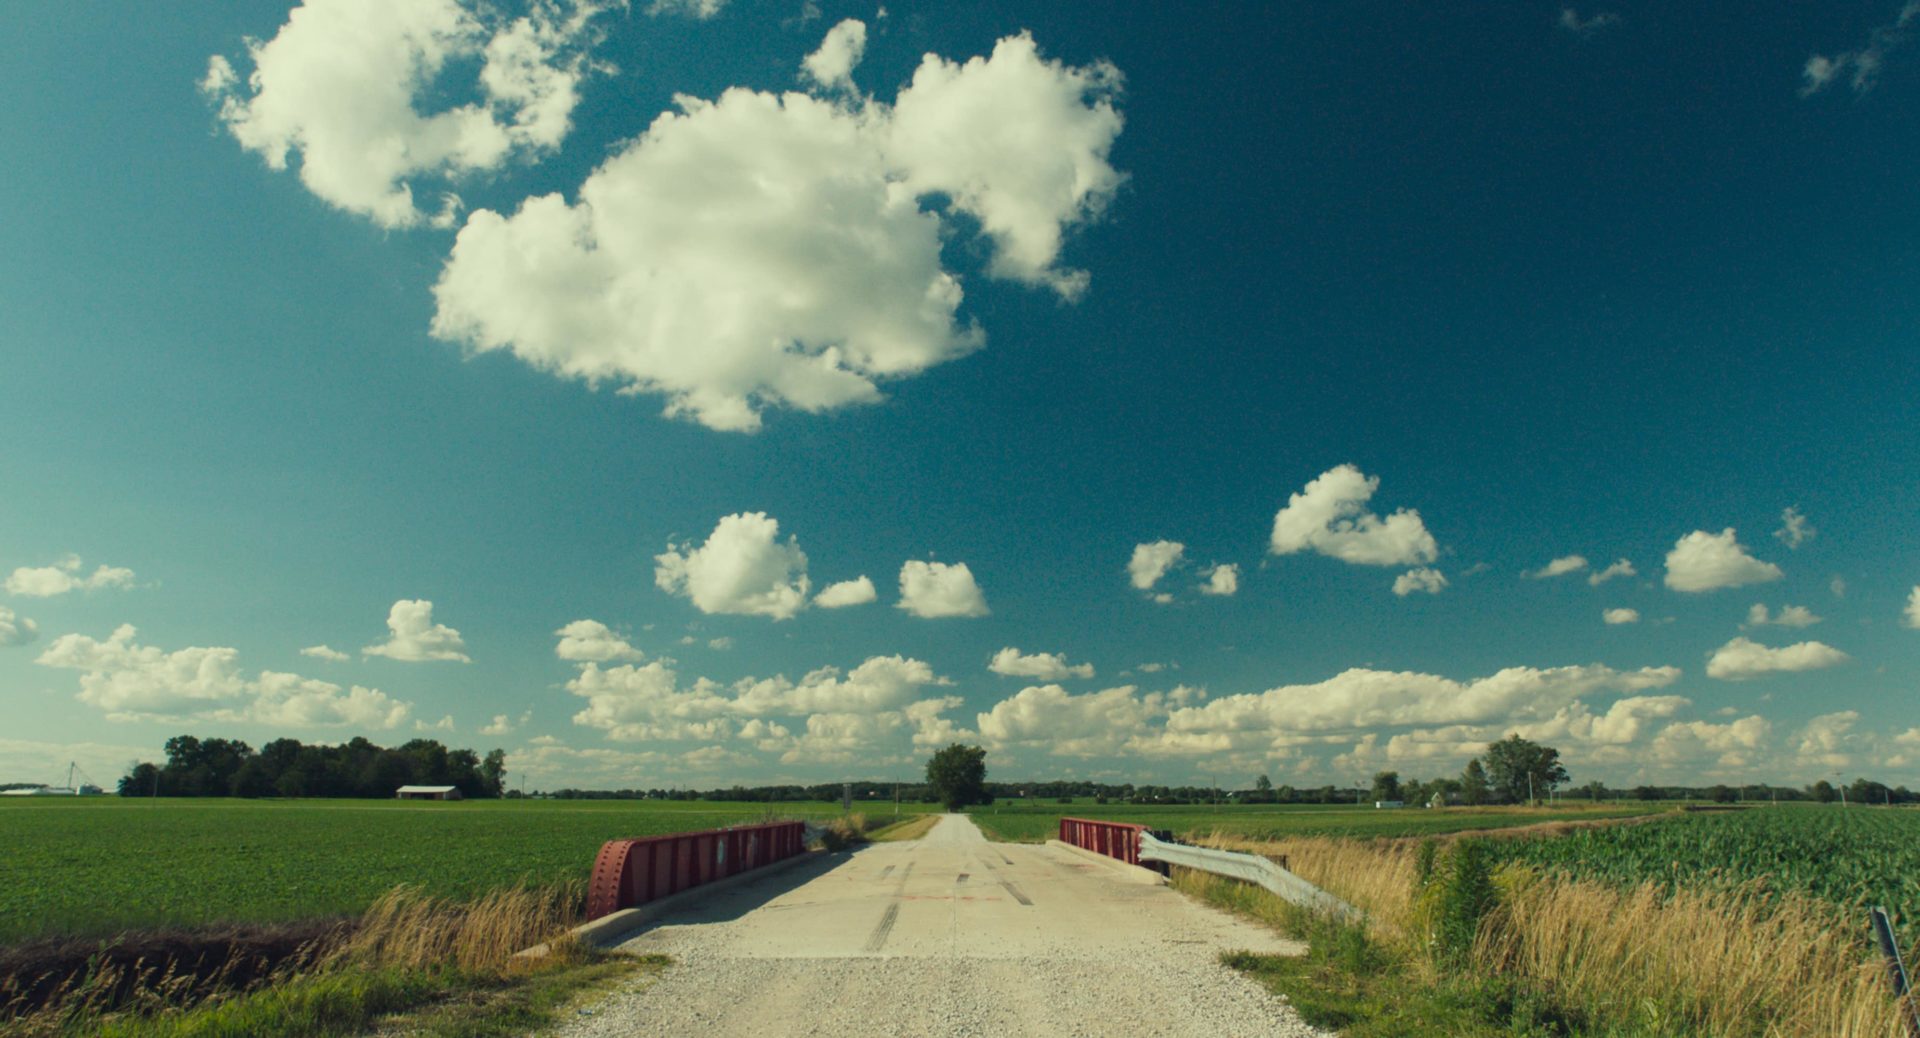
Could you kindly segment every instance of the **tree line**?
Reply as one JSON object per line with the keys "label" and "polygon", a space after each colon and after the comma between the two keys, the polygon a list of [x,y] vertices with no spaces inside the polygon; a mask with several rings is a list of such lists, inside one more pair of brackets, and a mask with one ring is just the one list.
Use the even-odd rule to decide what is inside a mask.
{"label": "tree line", "polygon": [[392,798],[401,785],[451,785],[468,798],[490,798],[502,796],[506,771],[504,750],[494,749],[483,757],[469,749],[450,749],[434,739],[415,739],[394,748],[379,747],[361,736],[339,745],[305,745],[294,739],[276,739],[255,752],[245,741],[180,735],[165,742],[165,764],[137,763],[117,784],[120,796]]}

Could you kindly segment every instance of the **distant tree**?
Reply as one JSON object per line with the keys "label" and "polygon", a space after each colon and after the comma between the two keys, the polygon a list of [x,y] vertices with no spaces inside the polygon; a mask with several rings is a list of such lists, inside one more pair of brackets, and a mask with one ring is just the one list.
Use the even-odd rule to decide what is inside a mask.
{"label": "distant tree", "polygon": [[934,753],[927,765],[926,775],[929,786],[949,811],[957,811],[968,805],[991,802],[984,790],[986,772],[984,748],[954,743]]}
{"label": "distant tree", "polygon": [[496,748],[488,752],[481,765],[481,773],[491,796],[501,796],[504,790],[506,770],[504,750]]}
{"label": "distant tree", "polygon": [[1380,771],[1374,776],[1371,797],[1375,801],[1393,801],[1402,799],[1401,783],[1397,771]]}
{"label": "distant tree", "polygon": [[1253,788],[1257,791],[1263,793],[1271,792],[1273,787],[1269,777],[1265,774],[1262,774],[1256,778]]}
{"label": "distant tree", "polygon": [[1643,785],[1633,788],[1632,795],[1637,799],[1643,801],[1657,801],[1665,798],[1662,790],[1656,787],[1647,785]]}
{"label": "distant tree", "polygon": [[1837,793],[1832,783],[1825,779],[1820,779],[1809,788],[1809,793],[1816,802],[1823,803],[1831,803],[1837,799]]}
{"label": "distant tree", "polygon": [[1595,781],[1588,784],[1586,790],[1590,797],[1596,804],[1606,797],[1607,790],[1603,782]]}
{"label": "distant tree", "polygon": [[1560,763],[1557,749],[1540,745],[1514,734],[1505,739],[1488,745],[1486,755],[1488,776],[1494,789],[1509,801],[1517,803],[1548,794],[1568,779],[1568,773]]}
{"label": "distant tree", "polygon": [[1707,791],[1708,798],[1716,803],[1734,803],[1738,797],[1737,791],[1729,786],[1723,784],[1710,787]]}
{"label": "distant tree", "polygon": [[1476,758],[1468,763],[1463,772],[1460,782],[1460,791],[1463,801],[1471,806],[1485,803],[1489,796],[1490,787],[1486,771],[1480,760]]}
{"label": "distant tree", "polygon": [[136,796],[152,796],[158,793],[162,770],[152,763],[139,763],[132,768],[128,774],[120,779],[117,790],[118,795],[125,797]]}

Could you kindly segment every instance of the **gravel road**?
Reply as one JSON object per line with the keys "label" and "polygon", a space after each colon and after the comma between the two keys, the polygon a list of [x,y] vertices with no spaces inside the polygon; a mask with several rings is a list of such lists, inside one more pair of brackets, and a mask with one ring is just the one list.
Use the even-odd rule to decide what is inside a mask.
{"label": "gravel road", "polygon": [[558,1033],[569,1038],[625,1036],[1101,1036],[1315,1036],[1286,1003],[1216,961],[1224,949],[1299,954],[1303,947],[1205,906],[1127,870],[1053,847],[988,843],[968,817],[948,814],[923,840],[871,846],[722,894],[637,935],[621,947],[640,953],[665,953],[677,961],[662,974],[593,1005]]}

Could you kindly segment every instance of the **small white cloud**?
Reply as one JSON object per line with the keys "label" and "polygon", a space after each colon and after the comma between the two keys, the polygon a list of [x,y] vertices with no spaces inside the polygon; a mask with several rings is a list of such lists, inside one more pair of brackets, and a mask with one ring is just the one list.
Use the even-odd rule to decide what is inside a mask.
{"label": "small white cloud", "polygon": [[1059,681],[1071,678],[1089,679],[1095,675],[1094,667],[1089,662],[1070,666],[1062,654],[1044,653],[1025,655],[1018,648],[1006,647],[996,653],[989,663],[989,670],[998,675],[1031,678],[1043,681]]}
{"label": "small white cloud", "polygon": [[784,545],[778,541],[779,523],[763,512],[733,514],[722,518],[702,546],[670,544],[668,551],[656,557],[655,584],[668,593],[687,598],[704,614],[767,615],[778,621],[791,618],[805,606],[810,587],[806,557],[792,537]]}
{"label": "small white cloud", "polygon": [[731,649],[734,643],[732,638],[727,636],[721,636],[710,639],[707,643],[708,648],[715,651],[723,651]]}
{"label": "small white cloud", "polygon": [[451,714],[443,716],[439,721],[430,724],[422,720],[415,720],[414,725],[414,730],[421,733],[432,732],[455,732],[455,723]]}
{"label": "small white cloud", "polygon": [[[247,42],[253,72],[243,80],[223,56],[212,57],[199,87],[218,107],[219,119],[242,147],[260,155],[271,169],[284,170],[290,153],[299,153],[301,182],[317,197],[338,208],[368,217],[381,227],[450,226],[459,207],[457,196],[442,194],[440,213],[430,216],[417,206],[411,180],[426,176],[445,183],[554,151],[567,134],[582,80],[592,68],[585,54],[592,41],[589,23],[601,6],[589,0],[564,0],[530,5],[528,16],[509,20],[487,6],[452,0],[308,0],[294,9],[272,40]],[[428,113],[415,106],[421,99],[452,87],[442,73],[476,69],[479,101]]]}
{"label": "small white cloud", "polygon": [[336,650],[325,644],[321,644],[302,648],[298,653],[303,656],[334,662],[346,661],[351,658],[348,653]]}
{"label": "small white cloud", "polygon": [[1623,608],[1611,608],[1603,610],[1603,621],[1609,625],[1620,625],[1637,623],[1641,618],[1640,614],[1636,609],[1621,607]]}
{"label": "small white cloud", "polygon": [[1617,560],[1604,569],[1596,571],[1589,575],[1588,581],[1591,586],[1597,586],[1609,580],[1619,577],[1629,577],[1636,576],[1637,572],[1630,560],[1622,558]]}
{"label": "small white cloud", "polygon": [[1167,664],[1159,662],[1150,662],[1140,664],[1135,668],[1141,672],[1150,674],[1158,673],[1167,669]]}
{"label": "small white cloud", "polygon": [[861,20],[849,18],[840,22],[827,33],[819,48],[803,60],[802,67],[806,76],[823,88],[854,90],[851,74],[863,57],[867,33],[865,24]]}
{"label": "small white cloud", "polygon": [[1912,590],[1907,601],[1902,620],[1905,626],[1916,629],[1920,629],[1920,585],[1916,585]]}
{"label": "small white cloud", "polygon": [[1397,577],[1392,588],[1395,595],[1405,597],[1416,592],[1436,594],[1450,585],[1447,579],[1439,570],[1428,567],[1422,567],[1405,572]]}
{"label": "small white cloud", "polygon": [[703,21],[713,18],[723,10],[729,0],[652,0],[645,11],[649,16],[675,15],[684,16]]}
{"label": "small white cloud", "polygon": [[1778,614],[1770,614],[1768,607],[1761,603],[1756,603],[1750,608],[1746,623],[1751,626],[1763,626],[1770,625],[1794,628],[1805,628],[1822,622],[1823,618],[1811,612],[1807,607],[1790,605],[1783,606]]}
{"label": "small white cloud", "polygon": [[491,722],[479,729],[478,734],[488,736],[499,736],[509,734],[529,721],[531,716],[531,711],[525,711],[516,722],[506,714],[494,715]]}
{"label": "small white cloud", "polygon": [[1310,550],[1351,563],[1386,566],[1431,563],[1438,555],[1436,544],[1417,511],[1403,508],[1383,519],[1365,508],[1379,486],[1379,478],[1365,475],[1354,465],[1342,464],[1312,480],[1275,515],[1270,541],[1271,554],[1284,555]]}
{"label": "small white cloud", "polygon": [[1232,596],[1238,591],[1239,571],[1237,564],[1219,564],[1208,570],[1206,582],[1200,586],[1200,591],[1204,594],[1215,596]]}
{"label": "small white cloud", "polygon": [[874,584],[867,576],[863,575],[856,579],[830,584],[815,596],[813,604],[821,608],[832,609],[849,607],[874,602],[877,598],[877,592]]}
{"label": "small white cloud", "polygon": [[974,617],[987,615],[989,611],[983,595],[967,565],[963,563],[948,564],[915,560],[904,563],[899,575],[900,600],[897,606],[915,616],[925,618]]}
{"label": "small white cloud", "polygon": [[1718,535],[1696,530],[1679,539],[1666,558],[1665,586],[1677,591],[1694,593],[1779,580],[1784,575],[1777,565],[1754,559],[1737,540],[1735,529],[1729,526]]}
{"label": "small white cloud", "polygon": [[450,661],[471,662],[464,652],[464,644],[458,631],[448,626],[435,623],[432,618],[433,602],[425,600],[398,600],[391,607],[387,622],[389,637],[387,641],[365,647],[361,650],[365,655],[382,656],[404,662]]}
{"label": "small white cloud", "polygon": [[570,623],[553,632],[558,639],[555,652],[559,659],[577,662],[635,661],[644,658],[644,653],[601,622],[589,619],[581,619]]}
{"label": "small white cloud", "polygon": [[1911,41],[1913,25],[1920,16],[1920,0],[1909,0],[1900,9],[1893,22],[1873,28],[1864,47],[1829,55],[1814,54],[1802,67],[1803,85],[1800,93],[1803,98],[1818,93],[1851,69],[1850,84],[1856,94],[1864,94],[1874,87],[1887,55]]}
{"label": "small white cloud", "polygon": [[1568,7],[1561,10],[1557,23],[1561,29],[1580,35],[1585,35],[1618,23],[1620,19],[1619,14],[1612,12],[1597,12],[1591,16],[1583,19],[1574,8]]}
{"label": "small white cloud", "polygon": [[1171,604],[1174,600],[1174,596],[1169,593],[1162,592],[1152,594],[1150,597],[1153,602],[1164,605]]}
{"label": "small white cloud", "polygon": [[1141,590],[1150,590],[1183,557],[1184,545],[1170,540],[1160,540],[1154,542],[1137,544],[1134,548],[1127,567],[1132,587]]}
{"label": "small white cloud", "polygon": [[43,567],[21,567],[14,570],[3,585],[8,593],[29,597],[51,597],[75,591],[88,591],[111,588],[122,589],[134,587],[135,573],[130,569],[100,565],[90,574],[82,575],[82,561],[78,555],[69,555],[52,565]]}
{"label": "small white cloud", "polygon": [[1790,506],[1782,512],[1782,527],[1774,532],[1774,536],[1792,550],[1811,540],[1817,535],[1817,531],[1797,508]]}
{"label": "small white cloud", "polygon": [[1841,577],[1837,575],[1830,580],[1829,588],[1832,595],[1836,598],[1844,598],[1847,590],[1847,582]]}
{"label": "small white cloud", "polygon": [[34,640],[37,636],[38,628],[34,621],[18,614],[6,607],[0,605],[0,648],[24,645]]}
{"label": "small white cloud", "polygon": [[1775,649],[1764,646],[1743,637],[1737,637],[1711,654],[1706,670],[1709,677],[1732,681],[1746,680],[1776,672],[1794,672],[1825,668],[1847,662],[1851,658],[1845,653],[1821,642],[1809,641]]}
{"label": "small white cloud", "polygon": [[1553,559],[1538,570],[1523,572],[1522,576],[1531,579],[1543,579],[1556,577],[1586,569],[1589,561],[1584,557],[1576,554]]}

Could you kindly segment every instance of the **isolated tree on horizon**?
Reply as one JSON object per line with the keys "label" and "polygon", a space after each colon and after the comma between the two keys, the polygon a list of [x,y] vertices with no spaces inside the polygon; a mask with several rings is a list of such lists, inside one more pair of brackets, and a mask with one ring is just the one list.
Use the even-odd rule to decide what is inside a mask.
{"label": "isolated tree on horizon", "polygon": [[1490,787],[1485,768],[1479,759],[1471,759],[1463,771],[1460,783],[1460,792],[1465,803],[1469,805],[1479,805],[1485,803],[1488,798]]}
{"label": "isolated tree on horizon", "polygon": [[950,811],[958,811],[968,805],[990,803],[984,788],[986,773],[984,748],[954,743],[934,753],[927,764],[926,779],[937,799]]}
{"label": "isolated tree on horizon", "polygon": [[1557,749],[1540,745],[1514,734],[1506,739],[1490,744],[1486,752],[1486,767],[1492,787],[1510,802],[1519,803],[1547,794],[1569,779],[1567,771],[1560,763]]}

